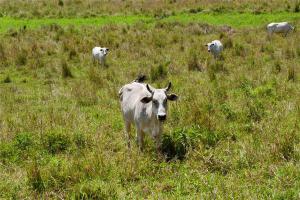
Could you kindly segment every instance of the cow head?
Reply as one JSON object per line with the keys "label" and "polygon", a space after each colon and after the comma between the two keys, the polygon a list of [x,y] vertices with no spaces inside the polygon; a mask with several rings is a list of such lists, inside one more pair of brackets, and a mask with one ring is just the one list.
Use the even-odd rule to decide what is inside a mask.
{"label": "cow head", "polygon": [[171,83],[169,83],[167,87],[162,89],[158,89],[150,88],[150,87],[147,83],[146,87],[147,89],[151,94],[150,98],[149,96],[148,96],[141,99],[142,104],[143,103],[147,103],[152,102],[152,111],[155,115],[156,117],[159,121],[163,121],[166,120],[167,114],[167,100],[174,101],[178,99],[178,96],[175,94],[167,94],[168,91],[171,87]]}
{"label": "cow head", "polygon": [[101,46],[100,51],[101,56],[106,56],[108,53],[109,49],[104,47],[102,47]]}
{"label": "cow head", "polygon": [[206,43],[208,44],[204,45],[208,47],[208,52],[212,52],[210,51],[215,48],[215,44],[213,43]]}

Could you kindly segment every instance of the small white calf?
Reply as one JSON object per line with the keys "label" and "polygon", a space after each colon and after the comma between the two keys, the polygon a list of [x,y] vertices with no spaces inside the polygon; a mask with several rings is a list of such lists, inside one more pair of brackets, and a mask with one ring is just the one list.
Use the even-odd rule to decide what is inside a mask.
{"label": "small white calf", "polygon": [[294,30],[294,27],[292,26],[287,22],[282,22],[278,23],[271,23],[267,25],[267,31],[270,37],[273,33],[283,33],[286,37],[288,33],[292,30]]}
{"label": "small white calf", "polygon": [[214,58],[218,58],[220,55],[223,49],[223,47],[222,43],[218,40],[214,40],[211,42],[206,44],[205,46],[209,47],[208,48],[208,52],[211,52],[213,54]]}
{"label": "small white calf", "polygon": [[108,53],[109,49],[104,47],[94,47],[92,50],[93,61],[95,62],[97,59],[98,61],[101,65],[105,65],[105,62],[106,56]]}
{"label": "small white calf", "polygon": [[141,83],[140,80],[143,81],[143,79],[138,79],[125,85],[120,89],[119,94],[120,99],[121,103],[121,108],[125,124],[125,135],[127,139],[128,147],[130,147],[130,128],[132,123],[134,123],[136,127],[137,142],[140,149],[143,150],[144,144],[144,137],[145,133],[149,133],[155,141],[156,143],[157,150],[161,150],[161,137],[163,129],[163,123],[166,119],[167,115],[167,100],[173,101],[178,99],[177,94],[166,94],[171,87],[171,82],[166,88],[160,89],[156,89],[147,84]]}

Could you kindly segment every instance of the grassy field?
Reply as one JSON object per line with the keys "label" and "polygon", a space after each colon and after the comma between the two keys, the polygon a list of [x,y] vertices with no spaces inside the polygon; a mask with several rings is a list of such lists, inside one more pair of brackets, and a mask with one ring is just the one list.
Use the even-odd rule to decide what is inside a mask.
{"label": "grassy field", "polygon": [[47,25],[56,24],[62,26],[74,25],[75,26],[80,26],[84,25],[97,26],[113,24],[120,24],[131,25],[137,23],[145,23],[151,25],[157,24],[158,23],[169,22],[192,23],[190,22],[206,23],[214,25],[228,25],[236,28],[249,27],[258,27],[266,24],[271,21],[281,21],[283,20],[292,22],[300,19],[300,13],[290,13],[284,12],[282,13],[267,13],[263,14],[241,13],[243,14],[235,13],[214,14],[212,13],[200,13],[196,14],[186,13],[175,15],[170,16],[154,17],[138,15],[134,15],[124,16],[120,15],[110,16],[106,16],[94,18],[68,18],[24,19],[17,19],[9,17],[1,18],[0,32],[4,32],[10,29],[17,29],[22,28],[25,26],[28,28],[36,28]]}
{"label": "grassy field", "polygon": [[[173,15],[155,15],[155,8],[139,13],[133,13],[134,7],[124,7],[119,16],[105,17],[98,16],[85,18],[81,16],[64,14],[60,17],[51,6],[46,8],[55,16],[43,18],[17,18],[18,11],[8,2],[5,8],[7,15],[1,19],[0,56],[0,199],[300,199],[300,59],[299,32],[293,32],[286,37],[278,35],[268,39],[263,25],[272,20],[290,20],[296,27],[300,25],[298,12],[269,12],[268,6],[261,4],[256,5],[266,12],[259,15],[248,12],[195,13],[183,12],[178,4],[170,6],[174,11],[181,10]],[[138,74],[147,74],[150,84],[156,87],[164,87],[170,80],[173,84],[172,91],[180,96],[179,102],[169,104],[169,114],[164,133],[165,156],[157,155],[154,144],[150,137],[146,137],[146,149],[141,153],[135,145],[128,151],[123,132],[124,127],[117,93],[121,86],[135,79]],[[107,58],[107,68],[92,64],[91,49],[98,45],[109,47],[110,52]],[[215,61],[208,53],[204,44],[214,39],[220,39],[225,47],[221,60]],[[64,7],[76,10],[77,6],[65,1]],[[29,11],[39,5],[24,5]],[[107,7],[113,10],[119,6],[107,3]],[[244,6],[235,1],[236,11]],[[192,4],[182,6],[187,10],[196,5]],[[83,2],[80,14],[87,10]],[[233,26],[232,31],[223,25]],[[168,6],[161,9],[167,13]],[[248,1],[254,5],[257,1]]]}

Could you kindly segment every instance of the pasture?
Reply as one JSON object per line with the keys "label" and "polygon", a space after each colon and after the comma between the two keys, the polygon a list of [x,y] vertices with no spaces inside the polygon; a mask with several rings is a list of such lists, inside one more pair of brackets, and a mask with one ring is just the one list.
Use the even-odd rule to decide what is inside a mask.
{"label": "pasture", "polygon": [[[20,1],[22,5],[19,10],[9,1],[0,1],[2,17],[0,22],[0,199],[300,199],[300,36],[299,31],[291,32],[286,38],[278,34],[268,38],[265,26],[270,21],[289,21],[298,28],[300,24],[299,4],[263,1],[251,1],[244,3],[222,4],[216,9],[217,1],[213,3],[189,1],[178,3],[174,1],[161,1],[153,6],[127,1],[105,2],[92,8],[86,1],[41,1],[36,4]],[[163,140],[164,155],[157,155],[153,141],[146,135],[145,150],[141,153],[135,143],[135,133],[132,129],[132,148],[128,150],[124,134],[124,125],[120,109],[118,90],[125,84],[135,79],[140,74],[144,74],[149,78],[146,82],[155,87],[165,87],[170,80],[173,84],[171,91],[179,95],[179,101],[169,104],[169,115],[165,124]],[[110,48],[105,67],[93,64],[91,51],[94,46],[104,46]],[[221,59],[215,61],[204,45],[215,39],[222,41],[224,49]]]}

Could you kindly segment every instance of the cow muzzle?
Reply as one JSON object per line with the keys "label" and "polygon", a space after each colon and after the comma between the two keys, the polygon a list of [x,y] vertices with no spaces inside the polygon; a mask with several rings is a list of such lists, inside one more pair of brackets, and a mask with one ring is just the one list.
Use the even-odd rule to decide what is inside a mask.
{"label": "cow muzzle", "polygon": [[157,116],[159,121],[165,121],[166,119],[166,115],[159,115]]}

